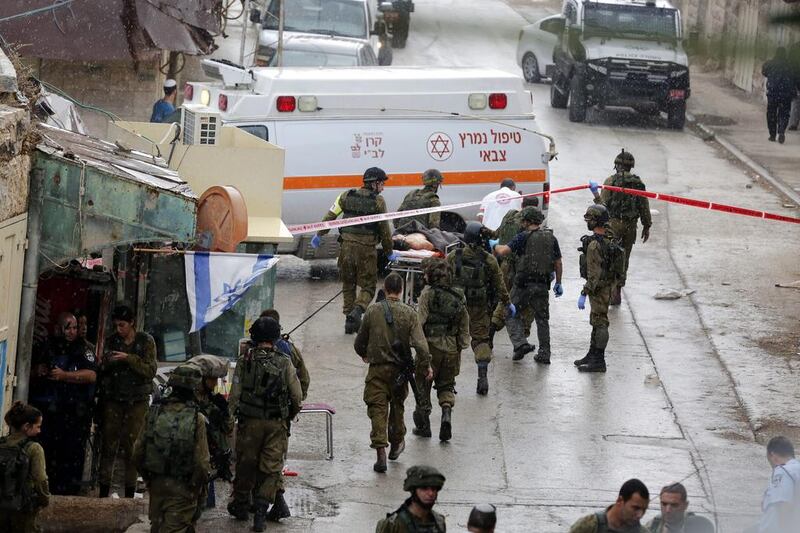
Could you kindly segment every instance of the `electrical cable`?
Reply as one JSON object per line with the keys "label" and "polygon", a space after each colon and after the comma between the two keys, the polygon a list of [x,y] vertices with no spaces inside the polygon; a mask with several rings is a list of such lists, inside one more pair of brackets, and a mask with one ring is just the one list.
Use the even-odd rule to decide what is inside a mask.
{"label": "electrical cable", "polygon": [[328,305],[340,295],[343,293],[343,290],[340,290],[332,297],[316,310],[302,321],[290,331],[284,335],[287,338],[295,331],[303,325],[312,318],[324,308]]}
{"label": "electrical cable", "polygon": [[70,4],[76,0],[55,0],[52,5],[46,7],[42,7],[1,18],[0,19],[0,23],[37,14],[48,11],[54,10],[60,7],[64,7]]}

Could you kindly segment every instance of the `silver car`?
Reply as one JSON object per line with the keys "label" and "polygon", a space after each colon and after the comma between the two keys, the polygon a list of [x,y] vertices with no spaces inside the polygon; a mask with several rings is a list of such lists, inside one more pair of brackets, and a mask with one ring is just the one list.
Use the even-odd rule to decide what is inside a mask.
{"label": "silver car", "polygon": [[[370,66],[378,65],[378,61],[369,43],[363,40],[319,35],[290,34],[285,37],[281,65],[288,67],[337,67]],[[271,46],[260,46],[256,59],[256,64],[262,66],[278,66],[278,59],[276,45]]]}

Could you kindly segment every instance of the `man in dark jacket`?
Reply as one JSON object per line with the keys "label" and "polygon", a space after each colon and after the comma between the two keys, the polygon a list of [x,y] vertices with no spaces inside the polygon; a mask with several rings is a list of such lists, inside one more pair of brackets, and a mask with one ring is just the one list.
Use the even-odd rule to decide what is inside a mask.
{"label": "man in dark jacket", "polygon": [[792,67],[787,57],[786,48],[780,47],[776,49],[774,57],[763,65],[762,73],[767,79],[767,121],[769,132],[769,141],[776,141],[776,134],[779,143],[785,143],[785,131],[787,127],[790,115],[791,102],[797,90]]}

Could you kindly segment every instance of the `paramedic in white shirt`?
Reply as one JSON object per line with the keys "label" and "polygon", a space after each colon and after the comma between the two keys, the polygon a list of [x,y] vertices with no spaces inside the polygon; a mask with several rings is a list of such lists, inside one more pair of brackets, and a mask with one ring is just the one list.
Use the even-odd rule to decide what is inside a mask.
{"label": "paramedic in white shirt", "polygon": [[767,446],[767,459],[773,469],[769,485],[764,494],[762,502],[762,514],[759,524],[758,533],[787,533],[800,531],[800,462],[795,457],[794,448],[790,440],[782,436],[778,436],[771,439]]}
{"label": "paramedic in white shirt", "polygon": [[511,210],[521,210],[522,206],[522,197],[516,190],[515,182],[510,178],[506,178],[501,182],[499,190],[490,193],[483,198],[478,214],[478,218],[484,226],[492,230],[496,230],[500,225],[506,213]]}

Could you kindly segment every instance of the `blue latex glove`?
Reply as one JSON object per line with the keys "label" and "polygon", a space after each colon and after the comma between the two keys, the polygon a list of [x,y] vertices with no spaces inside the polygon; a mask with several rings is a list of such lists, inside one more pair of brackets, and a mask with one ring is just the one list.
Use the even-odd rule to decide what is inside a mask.
{"label": "blue latex glove", "polygon": [[315,249],[319,247],[321,243],[321,239],[319,235],[315,235],[311,240],[311,247]]}
{"label": "blue latex glove", "polygon": [[598,183],[590,179],[589,183],[589,187],[591,191],[594,195],[597,195],[599,191],[599,187]]}
{"label": "blue latex glove", "polygon": [[493,250],[495,246],[499,244],[499,239],[491,239],[488,241],[490,249]]}
{"label": "blue latex glove", "polygon": [[585,304],[587,296],[585,294],[581,294],[578,301],[578,309],[580,310],[584,310],[585,308]]}
{"label": "blue latex glove", "polygon": [[387,256],[387,259],[390,261],[396,261],[398,258],[398,256],[394,251]]}
{"label": "blue latex glove", "polygon": [[509,303],[507,307],[507,310],[510,318],[511,317],[512,318],[516,316],[516,308],[514,304],[513,303]]}
{"label": "blue latex glove", "polygon": [[563,287],[561,283],[556,283],[553,288],[553,292],[554,292],[556,298],[561,297],[563,294]]}

